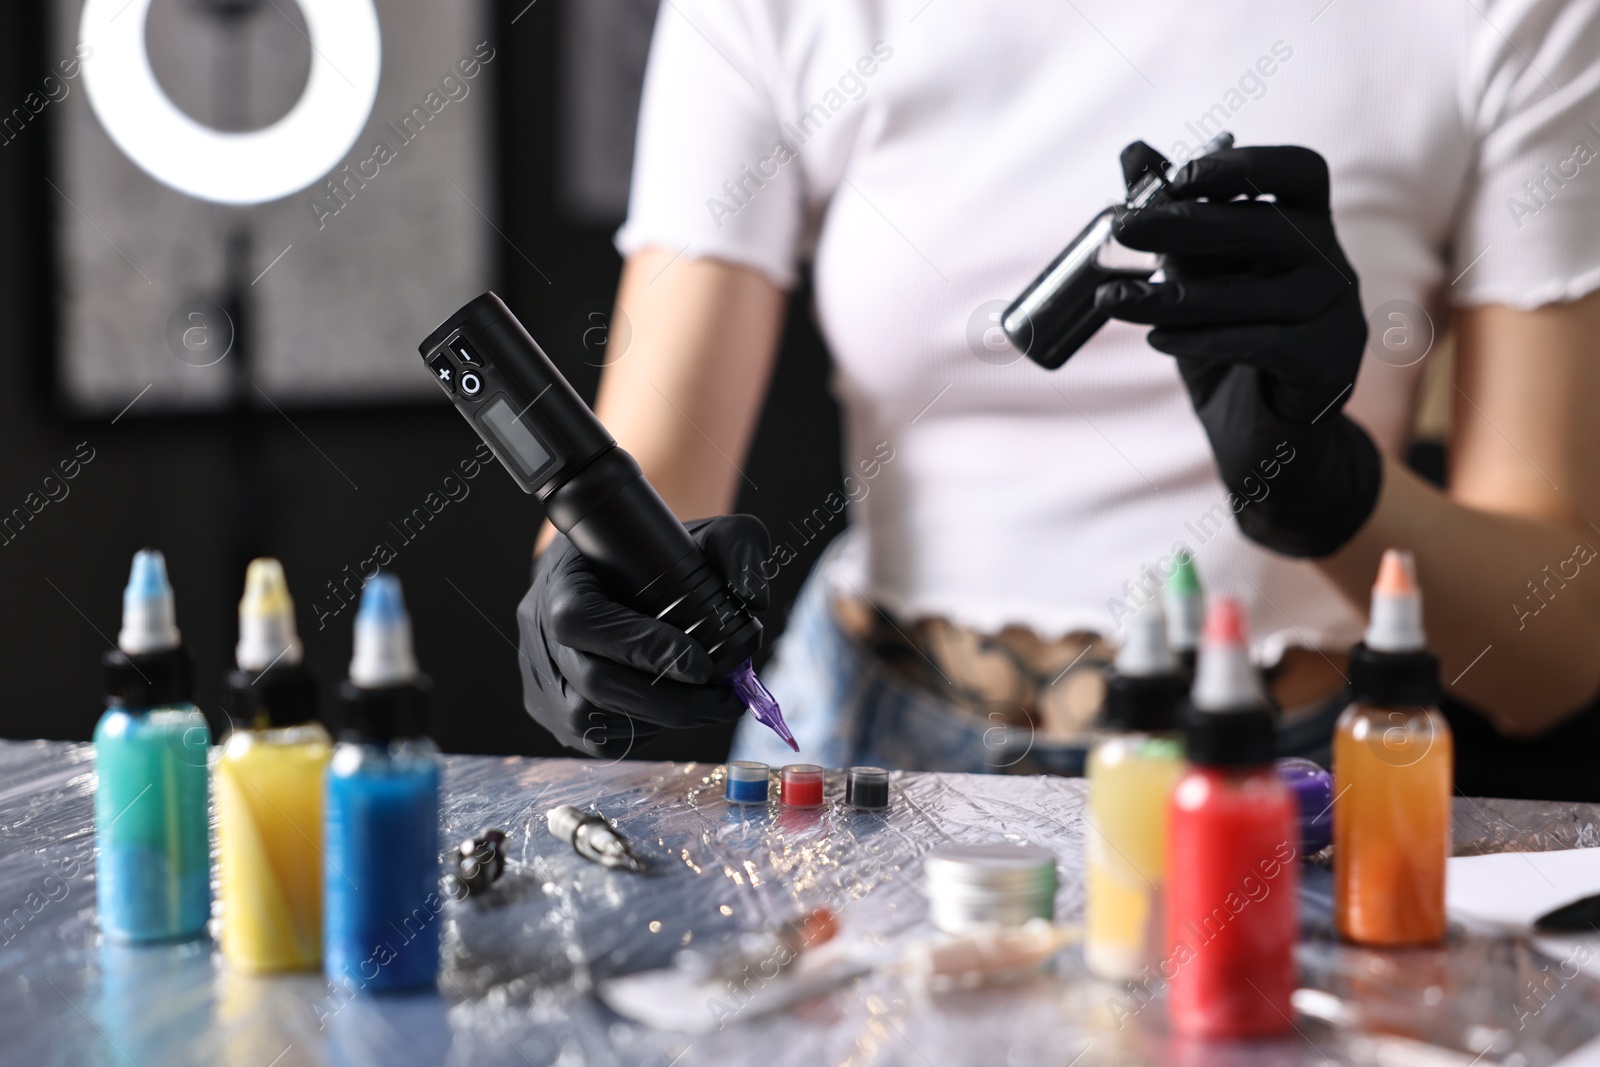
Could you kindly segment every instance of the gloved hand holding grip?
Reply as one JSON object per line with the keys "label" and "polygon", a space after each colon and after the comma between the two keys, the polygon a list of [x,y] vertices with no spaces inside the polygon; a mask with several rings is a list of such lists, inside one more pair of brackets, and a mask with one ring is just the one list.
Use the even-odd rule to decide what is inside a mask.
{"label": "gloved hand holding grip", "polygon": [[[761,646],[762,625],[709,562],[683,525],[541,349],[496,295],[488,292],[462,307],[420,345],[421,356],[436,380],[524,491],[539,496],[551,521],[615,601],[635,613],[690,635],[709,659],[709,679],[721,679],[732,687],[753,714],[793,745],[776,703],[754,673],[748,660]],[[673,664],[663,664],[662,676],[673,676]],[[573,729],[556,730],[570,744]],[[612,712],[648,711],[613,707]]]}
{"label": "gloved hand holding grip", "polygon": [[[524,699],[530,714],[566,745],[605,758],[624,755],[665,728],[684,728],[733,722],[745,712],[744,704],[727,685],[717,685],[710,656],[691,634],[618,602],[593,567],[564,535],[555,538],[535,562],[533,582],[517,609]],[[736,515],[690,521],[690,537],[716,570],[733,580],[740,600],[756,611],[767,606],[767,589],[756,568],[770,550],[764,526],[752,516]]]}

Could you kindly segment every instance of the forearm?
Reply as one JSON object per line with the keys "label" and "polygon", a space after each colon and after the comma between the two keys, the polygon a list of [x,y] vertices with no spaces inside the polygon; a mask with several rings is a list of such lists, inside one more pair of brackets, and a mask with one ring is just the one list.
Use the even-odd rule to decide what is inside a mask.
{"label": "forearm", "polygon": [[1364,614],[1381,553],[1388,546],[1414,550],[1423,591],[1430,642],[1441,657],[1443,680],[1451,693],[1488,714],[1504,734],[1519,735],[1541,732],[1594,698],[1600,679],[1600,567],[1594,567],[1600,534],[1591,528],[1575,529],[1560,522],[1494,513],[1467,506],[1428,485],[1392,458],[1385,459],[1383,492],[1370,519],[1344,548],[1317,565]]}
{"label": "forearm", "polygon": [[596,404],[597,414],[635,459],[670,506],[685,519],[725,513],[732,508],[744,478],[741,470],[771,373],[786,296],[757,272],[714,260],[676,260],[668,251],[648,250],[629,258],[620,284],[617,305],[633,326],[630,350],[604,371]]}
{"label": "forearm", "polygon": [[[679,258],[669,251],[650,248],[630,256],[624,267],[608,347],[609,364],[603,371],[594,410],[621,446],[631,453],[669,506],[683,520],[731,511],[746,476],[742,469],[775,360],[786,295],[759,272],[716,260]],[[541,549],[554,533],[546,524],[538,541]]]}

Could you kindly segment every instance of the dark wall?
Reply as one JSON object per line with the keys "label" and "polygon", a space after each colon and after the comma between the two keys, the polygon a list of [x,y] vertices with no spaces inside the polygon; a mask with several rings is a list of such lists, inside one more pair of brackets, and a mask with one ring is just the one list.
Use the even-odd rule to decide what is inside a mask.
{"label": "dark wall", "polygon": [[[515,608],[525,590],[540,509],[496,467],[488,467],[408,542],[389,526],[413,511],[478,444],[474,433],[446,406],[345,410],[251,411],[241,416],[79,421],[65,416],[53,396],[51,361],[54,332],[51,226],[67,205],[47,182],[52,118],[48,109],[0,152],[0,317],[5,326],[0,401],[0,514],[16,507],[85,442],[94,457],[0,552],[0,737],[87,739],[102,708],[98,658],[114,639],[130,556],[148,544],[166,552],[178,600],[179,623],[198,656],[200,703],[221,728],[222,675],[230,668],[244,565],[255,554],[278,555],[288,571],[308,657],[322,672],[326,697],[343,674],[350,654],[352,606],[335,612],[327,583],[339,584],[383,539],[393,545],[414,621],[420,661],[435,680],[435,737],[448,752],[556,754],[559,746],[521,711]],[[497,117],[499,216],[498,290],[586,396],[592,396],[599,372],[572,355],[568,328],[579,308],[610,300],[620,268],[609,229],[568,224],[557,206],[555,166],[560,3],[517,0],[498,9],[500,103]],[[826,356],[810,322],[808,296],[794,299],[776,378],[746,469],[759,491],[746,486],[738,506],[781,528],[839,483],[837,414],[826,389]],[[43,77],[43,12],[26,3],[8,14],[8,32],[0,35],[0,110],[6,111]],[[728,729],[666,734],[635,756],[718,759],[727,751]],[[765,622],[775,636],[805,568],[785,567]],[[320,629],[313,602],[326,609]]]}

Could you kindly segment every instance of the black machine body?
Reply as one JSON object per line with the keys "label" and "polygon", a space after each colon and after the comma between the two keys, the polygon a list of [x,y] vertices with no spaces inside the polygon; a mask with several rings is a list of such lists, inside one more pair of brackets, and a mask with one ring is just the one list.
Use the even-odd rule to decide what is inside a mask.
{"label": "black machine body", "polygon": [[610,593],[620,602],[690,633],[712,658],[717,678],[729,673],[760,648],[762,626],[716,572],[631,457],[614,439],[504,303],[492,291],[472,300],[449,318],[418,347],[431,375],[524,491],[539,496],[552,523],[597,570]]}
{"label": "black machine body", "polygon": [[486,293],[464,306],[419,346],[432,376],[524,491],[546,500],[579,469],[616,443],[542,350],[494,293]]}
{"label": "black machine body", "polygon": [[[1175,164],[1164,171],[1150,170],[1129,189],[1126,203],[1108,207],[1099,212],[1003,313],[1000,324],[1012,346],[1046,369],[1057,369],[1106,323],[1109,317],[1095,308],[1095,293],[1100,285],[1119,279],[1148,280],[1161,268],[1160,256],[1126,247],[1115,238],[1117,220],[1132,212],[1171,201],[1165,189],[1178,168]],[[1204,145],[1198,156],[1232,146],[1232,135],[1224,132]]]}

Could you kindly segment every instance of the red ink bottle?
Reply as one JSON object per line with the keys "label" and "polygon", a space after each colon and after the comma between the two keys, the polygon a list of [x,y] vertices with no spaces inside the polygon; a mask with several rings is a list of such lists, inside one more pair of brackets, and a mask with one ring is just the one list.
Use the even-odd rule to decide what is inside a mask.
{"label": "red ink bottle", "polygon": [[1299,813],[1296,799],[1274,772],[1274,718],[1248,654],[1238,602],[1220,596],[1209,606],[1185,730],[1188,768],[1173,790],[1169,812],[1166,953],[1157,968],[1168,984],[1168,1008],[1173,1029],[1186,1038],[1235,1039],[1278,1034],[1292,1027],[1291,995],[1296,985],[1294,947],[1298,932],[1298,881]]}

